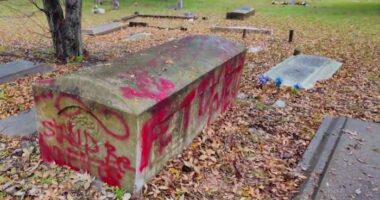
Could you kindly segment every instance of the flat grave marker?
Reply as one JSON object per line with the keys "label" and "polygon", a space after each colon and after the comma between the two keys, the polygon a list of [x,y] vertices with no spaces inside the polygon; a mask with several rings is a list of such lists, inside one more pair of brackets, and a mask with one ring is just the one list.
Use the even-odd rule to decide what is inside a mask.
{"label": "flat grave marker", "polygon": [[47,66],[29,61],[23,60],[18,60],[4,64],[0,64],[0,84],[16,80],[16,79],[24,76],[33,74],[37,73],[48,72],[53,70],[52,68]]}
{"label": "flat grave marker", "polygon": [[91,35],[93,36],[106,34],[115,31],[120,30],[128,26],[128,24],[120,22],[110,22],[112,23],[107,23],[103,24],[87,29],[82,30],[82,33],[87,35]]}
{"label": "flat grave marker", "polygon": [[308,147],[299,165],[299,171],[303,173],[306,178],[302,185],[299,193],[295,199],[371,199],[377,199],[380,195],[379,184],[380,186],[380,175],[379,171],[380,161],[380,123],[378,123],[343,117],[326,117]]}
{"label": "flat grave marker", "polygon": [[292,87],[298,84],[301,88],[308,89],[312,88],[317,81],[321,80],[325,80],[331,78],[336,71],[341,67],[342,63],[336,61],[332,59],[319,56],[311,55],[305,55],[301,54],[296,56],[292,56],[288,58],[284,61],[280,63],[265,73],[270,79],[275,80],[279,77],[283,80],[282,85]]}
{"label": "flat grave marker", "polygon": [[36,121],[35,114],[35,110],[34,108],[19,113],[16,115],[0,120],[0,134],[6,135],[9,136],[26,136],[37,133]]}

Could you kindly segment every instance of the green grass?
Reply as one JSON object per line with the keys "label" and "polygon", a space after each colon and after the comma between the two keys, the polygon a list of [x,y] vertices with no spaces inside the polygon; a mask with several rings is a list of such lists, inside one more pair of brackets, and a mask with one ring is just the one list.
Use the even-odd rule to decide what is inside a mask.
{"label": "green grass", "polygon": [[[242,5],[245,5],[254,7],[259,15],[270,16],[276,18],[281,18],[285,20],[301,20],[316,21],[326,23],[340,24],[345,25],[350,24],[367,26],[378,25],[380,20],[380,0],[358,0],[356,3],[352,0],[320,0],[308,1],[310,2],[309,6],[293,6],[271,5],[271,0],[256,0],[254,1],[248,0],[184,0],[185,11],[199,12],[203,14],[214,15],[223,15],[228,11]],[[113,11],[116,15],[119,13],[133,13],[134,11],[164,13],[173,12],[166,8],[170,5],[174,4],[177,0],[169,0],[165,1],[157,0],[146,0],[132,1],[129,0],[125,3],[121,2],[121,9],[118,11]],[[85,8],[84,12],[88,14],[91,13],[92,1],[85,1],[84,8]],[[103,6],[107,9],[111,8],[110,4]]]}
{"label": "green grass", "polygon": [[[336,27],[349,27],[352,29],[357,29],[374,35],[380,33],[380,0],[309,0],[309,6],[293,6],[271,5],[271,0],[184,0],[185,9],[180,11],[175,11],[167,9],[168,6],[175,4],[177,0],[121,0],[121,6],[119,10],[111,10],[111,3],[105,3],[102,7],[107,10],[106,14],[100,15],[95,15],[90,12],[94,4],[92,0],[84,0],[83,9],[83,20],[84,26],[102,23],[129,15],[136,11],[143,13],[174,14],[181,14],[186,11],[198,13],[202,15],[211,15],[224,18],[225,12],[242,5],[250,6],[255,8],[257,13],[256,19],[268,18],[285,23],[290,22],[311,23],[316,23],[328,25]],[[29,13],[37,9],[25,0],[8,0],[6,1],[0,1],[0,21],[2,16],[20,15],[20,11]]]}
{"label": "green grass", "polygon": [[115,197],[117,200],[121,200],[126,192],[126,190],[122,188],[118,188],[120,187],[116,188],[114,192],[115,196]]}

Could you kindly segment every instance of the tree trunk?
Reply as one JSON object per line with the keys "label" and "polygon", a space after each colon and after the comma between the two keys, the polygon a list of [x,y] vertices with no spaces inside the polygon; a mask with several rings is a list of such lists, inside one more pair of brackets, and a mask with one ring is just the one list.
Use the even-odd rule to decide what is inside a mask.
{"label": "tree trunk", "polygon": [[83,53],[81,33],[81,18],[82,0],[65,0],[65,16],[62,8],[60,4],[60,0],[43,0],[44,9],[46,14],[52,38],[53,38],[53,44],[57,58],[62,61],[66,61],[67,58],[71,58],[81,56]]}

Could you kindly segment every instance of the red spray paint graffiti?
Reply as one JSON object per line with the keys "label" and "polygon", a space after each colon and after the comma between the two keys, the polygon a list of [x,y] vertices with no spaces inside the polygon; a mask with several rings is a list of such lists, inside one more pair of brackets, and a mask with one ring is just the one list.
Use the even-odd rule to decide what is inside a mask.
{"label": "red spray paint graffiti", "polygon": [[[168,106],[163,105],[163,106],[158,107],[158,109],[154,111],[153,117],[144,124],[141,131],[141,147],[142,155],[150,155],[154,144],[158,139],[159,143],[159,152],[162,152],[164,148],[168,145],[172,138],[171,134],[167,134],[169,127],[170,118],[172,117],[172,114],[168,114]],[[149,165],[149,156],[141,156],[140,171],[141,171]]]}
{"label": "red spray paint graffiti", "polygon": [[49,85],[54,83],[56,81],[53,79],[41,79],[43,80],[38,80],[37,79],[36,84],[41,85]]}
{"label": "red spray paint graffiti", "polygon": [[182,110],[183,116],[182,120],[183,128],[182,132],[186,132],[189,126],[191,118],[191,108],[194,101],[198,101],[198,117],[193,117],[199,120],[203,120],[206,118],[208,125],[213,117],[213,113],[218,113],[226,111],[233,101],[236,96],[239,84],[239,78],[243,68],[244,62],[244,54],[224,64],[221,68],[207,75],[199,84],[196,88],[190,91],[176,108],[170,108],[175,102],[170,102],[158,105],[151,113],[152,117],[143,126],[141,132],[141,160],[139,170],[141,172],[149,166],[151,156],[154,144],[159,141],[159,154],[161,154],[163,150],[170,142],[172,138],[172,135],[167,133],[170,121],[174,113],[178,112]]}
{"label": "red spray paint graffiti", "polygon": [[34,99],[36,103],[38,103],[43,100],[46,99],[52,99],[53,97],[53,92],[50,90],[46,91],[44,91],[39,94],[34,96]]}
{"label": "red spray paint graffiti", "polygon": [[[114,186],[120,186],[120,181],[125,175],[127,171],[135,172],[129,159],[124,156],[119,156],[115,147],[108,141],[101,142],[96,140],[95,135],[102,133],[109,135],[119,140],[126,140],[129,136],[129,128],[127,123],[123,116],[117,112],[101,106],[98,106],[95,111],[90,109],[79,99],[71,95],[63,93],[54,96],[52,92],[45,92],[36,96],[38,100],[51,100],[54,104],[57,111],[57,117],[59,116],[60,122],[53,118],[41,121],[42,128],[40,131],[39,139],[41,150],[41,156],[43,160],[50,162],[54,161],[60,165],[66,165],[77,171],[81,170],[98,174],[98,177],[103,181]],[[86,116],[94,126],[96,124],[97,129],[92,128],[85,125],[79,125],[75,123],[75,118]],[[111,117],[113,123],[119,123],[117,126],[122,128],[120,133],[105,126],[103,122],[107,117],[108,121]],[[48,141],[57,141],[55,145],[45,143]],[[98,169],[95,173],[93,169]]]}
{"label": "red spray paint graffiti", "polygon": [[136,97],[143,98],[148,98],[157,101],[159,101],[165,98],[169,95],[169,91],[175,87],[174,83],[168,80],[161,78],[154,78],[150,77],[148,73],[144,71],[142,72],[136,72],[135,75],[136,88],[131,87],[129,86],[125,86],[121,87],[121,89],[122,93],[125,98],[132,98]]}
{"label": "red spray paint graffiti", "polygon": [[[89,108],[79,99],[75,96],[63,93],[61,93],[57,98],[56,103],[55,101],[55,106],[58,111],[58,115],[62,115],[69,118],[78,115],[80,112],[84,112],[92,117],[105,132],[110,135],[116,138],[121,140],[128,139],[129,135],[129,128],[127,123],[125,119],[118,113],[114,111],[110,110],[106,108],[102,108],[100,109],[102,114],[101,117],[112,117],[116,120],[114,121],[120,123],[124,130],[120,133],[115,132],[106,127],[102,121],[97,115],[93,114]],[[71,101],[71,105],[66,105],[66,107],[63,107],[62,102],[66,101],[65,102]]]}
{"label": "red spray paint graffiti", "polygon": [[[84,141],[86,150],[84,151],[78,147],[73,147],[65,149],[57,146],[46,144],[44,135],[39,135],[39,139],[41,154],[42,159],[48,162],[52,162],[54,161],[59,165],[66,165],[73,169],[77,171],[81,171],[90,172],[93,167],[97,167],[97,173],[100,179],[105,182],[113,186],[120,186],[120,180],[124,175],[128,171],[134,172],[134,168],[131,167],[131,164],[128,158],[124,156],[118,156],[116,153],[116,148],[107,141],[102,148],[106,148],[106,155],[103,159],[99,159],[97,154],[100,148],[99,146],[95,146],[90,148],[88,141]],[[92,143],[96,143],[95,139]]]}

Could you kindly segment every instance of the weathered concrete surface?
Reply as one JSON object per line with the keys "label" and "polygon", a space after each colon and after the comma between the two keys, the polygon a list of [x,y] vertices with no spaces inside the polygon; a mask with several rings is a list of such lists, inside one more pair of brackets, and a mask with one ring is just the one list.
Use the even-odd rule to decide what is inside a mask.
{"label": "weathered concrete surface", "polygon": [[298,55],[296,56],[292,56],[288,58],[284,61],[277,65],[267,72],[265,74],[269,76],[274,81],[278,76],[283,80],[282,85],[293,87],[294,85],[299,84],[301,88],[308,89],[312,88],[317,81],[321,80],[325,80],[332,77],[333,74],[341,67],[342,63],[336,61],[328,58],[318,56],[310,55]]}
{"label": "weathered concrete surface", "polygon": [[74,169],[87,171],[111,185],[123,186],[129,191],[141,189],[144,183],[158,172],[165,165],[169,158],[181,152],[205,126],[211,122],[229,107],[237,95],[239,79],[243,68],[246,49],[244,46],[216,36],[193,36],[171,42],[139,52],[128,57],[124,60],[115,62],[109,67],[93,67],[71,74],[60,77],[55,80],[45,81],[34,86],[34,92],[37,109],[39,138],[42,158],[46,161],[54,161],[61,165],[67,165]]}
{"label": "weathered concrete surface", "polygon": [[128,26],[128,24],[120,22],[113,22],[109,23],[103,24],[87,29],[83,30],[82,31],[83,34],[92,35],[101,35],[106,34],[111,32],[116,31]]}
{"label": "weathered concrete surface", "polygon": [[21,77],[32,74],[37,73],[52,71],[52,68],[38,64],[29,61],[23,60],[18,60],[4,64],[0,64],[0,84],[7,82],[9,82]]}
{"label": "weathered concrete surface", "polygon": [[380,123],[375,123],[341,117],[335,118],[327,117],[323,122],[304,155],[299,167],[305,174],[307,178],[301,187],[300,194],[294,199],[379,199],[380,195]]}
{"label": "weathered concrete surface", "polygon": [[0,120],[0,134],[6,135],[9,136],[26,136],[37,133],[36,121],[35,114],[35,109],[31,109],[26,111],[21,112],[14,116],[12,116],[8,118]]}
{"label": "weathered concrete surface", "polygon": [[255,9],[252,9],[254,8],[243,6],[245,7],[242,7],[238,8],[231,12],[227,12],[226,17],[226,19],[238,19],[242,20],[250,16],[255,14]]}
{"label": "weathered concrete surface", "polygon": [[211,31],[223,31],[234,32],[238,32],[243,33],[244,29],[247,33],[255,33],[268,34],[272,34],[272,30],[268,29],[260,28],[251,27],[243,26],[231,26],[227,27],[219,26],[213,26],[212,28],[211,26]]}

